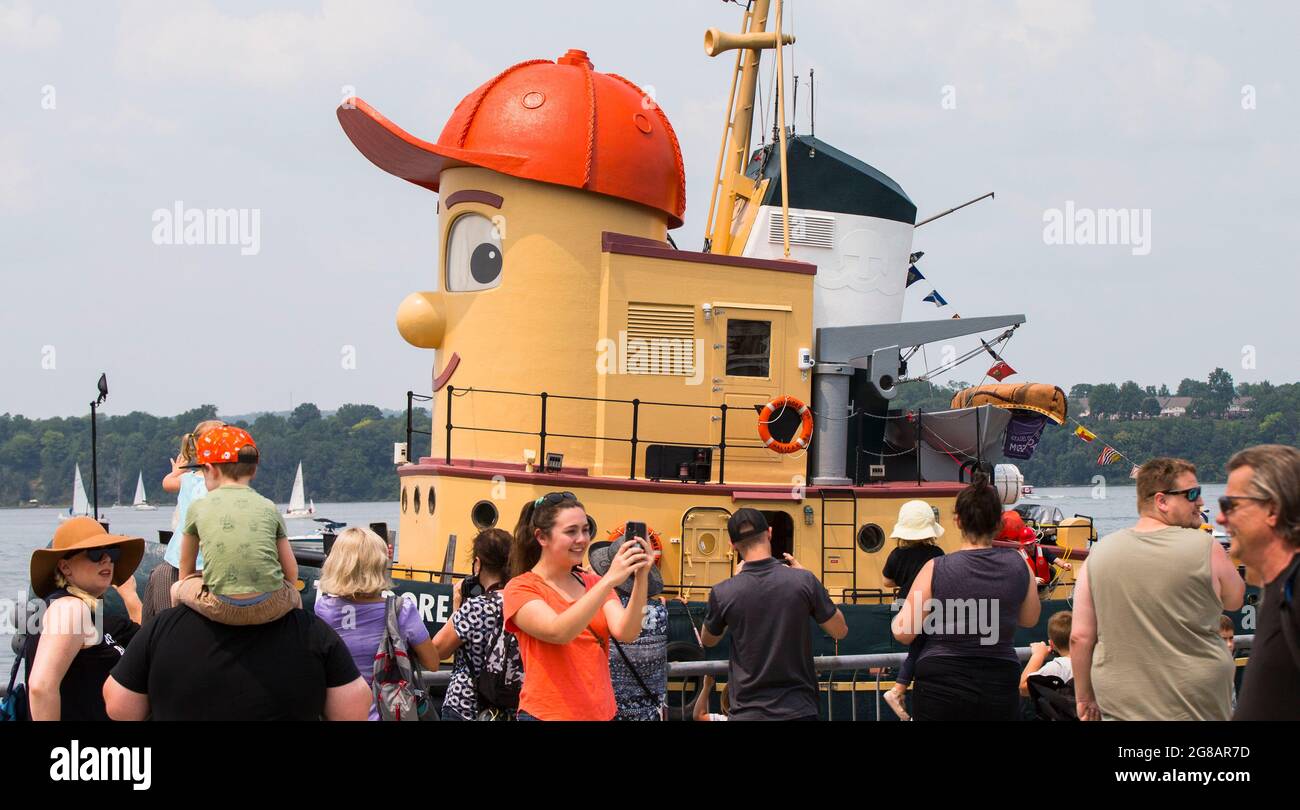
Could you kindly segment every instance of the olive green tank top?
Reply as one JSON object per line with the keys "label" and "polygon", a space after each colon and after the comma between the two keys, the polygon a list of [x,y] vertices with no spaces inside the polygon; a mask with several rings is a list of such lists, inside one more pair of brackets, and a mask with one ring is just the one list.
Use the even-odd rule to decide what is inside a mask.
{"label": "olive green tank top", "polygon": [[1097,618],[1098,641],[1094,651],[1091,674],[1096,700],[1105,719],[1134,720],[1229,720],[1235,664],[1218,634],[1222,604],[1214,589],[1211,566],[1211,535],[1194,529],[1170,527],[1153,532],[1136,532],[1129,528],[1106,536],[1091,549],[1087,563],[1089,591]]}

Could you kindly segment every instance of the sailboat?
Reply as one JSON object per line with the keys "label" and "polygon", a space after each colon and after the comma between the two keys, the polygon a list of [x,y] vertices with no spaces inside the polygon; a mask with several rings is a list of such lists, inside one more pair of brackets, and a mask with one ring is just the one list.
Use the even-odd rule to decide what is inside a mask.
{"label": "sailboat", "polygon": [[145,492],[143,483],[142,472],[138,474],[137,486],[133,502],[133,509],[143,511],[152,511],[157,509],[157,507],[148,503]]}
{"label": "sailboat", "polygon": [[75,467],[73,487],[73,502],[68,511],[60,514],[59,519],[63,521],[74,517],[90,515],[90,504],[84,486],[78,463]]}
{"label": "sailboat", "polygon": [[287,510],[283,516],[287,518],[306,518],[315,514],[314,501],[309,505],[305,498],[305,492],[302,466],[301,461],[298,466]]}

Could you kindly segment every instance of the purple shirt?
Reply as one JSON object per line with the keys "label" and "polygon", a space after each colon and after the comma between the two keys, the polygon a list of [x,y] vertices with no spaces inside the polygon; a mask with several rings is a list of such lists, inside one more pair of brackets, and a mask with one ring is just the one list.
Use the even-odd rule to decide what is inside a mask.
{"label": "purple shirt", "polygon": [[[385,602],[360,602],[321,593],[314,602],[314,612],[340,636],[367,685],[372,683],[374,660],[385,631]],[[428,641],[430,636],[419,616],[418,609],[408,600],[399,598],[398,625],[409,649]],[[372,705],[369,720],[379,720],[377,709]]]}

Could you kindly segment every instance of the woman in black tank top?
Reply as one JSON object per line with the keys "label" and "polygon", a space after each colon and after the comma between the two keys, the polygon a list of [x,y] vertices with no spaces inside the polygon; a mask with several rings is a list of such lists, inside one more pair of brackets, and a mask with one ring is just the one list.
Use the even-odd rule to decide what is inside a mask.
{"label": "woman in black tank top", "polygon": [[[138,629],[142,606],[132,577],[143,555],[143,539],[109,535],[99,523],[88,517],[66,521],[56,533],[51,548],[37,550],[32,556],[32,590],[47,603],[39,634],[29,637],[23,651],[27,672],[26,680],[29,715],[34,720],[108,720],[101,689]],[[113,586],[120,594],[129,617],[96,615],[103,610],[102,596]],[[95,625],[102,620],[102,633]]]}
{"label": "woman in black tank top", "polygon": [[916,664],[912,714],[916,720],[1015,720],[1018,715],[1020,666],[1013,647],[1014,628],[1036,626],[1041,608],[1033,578],[1017,551],[993,547],[993,539],[1001,525],[1002,503],[986,477],[980,474],[957,498],[955,521],[964,541],[958,551],[928,562],[916,576],[909,601],[892,623],[895,639],[908,644],[924,632],[928,638]]}

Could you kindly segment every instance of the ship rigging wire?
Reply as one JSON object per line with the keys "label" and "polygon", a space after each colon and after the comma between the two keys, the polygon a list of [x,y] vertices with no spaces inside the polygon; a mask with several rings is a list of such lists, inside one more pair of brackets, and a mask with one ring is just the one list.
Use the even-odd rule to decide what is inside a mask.
{"label": "ship rigging wire", "polygon": [[[949,371],[965,363],[985,350],[985,346],[982,342],[979,347],[971,349],[956,359],[933,370],[928,368],[928,356],[923,355],[926,359],[927,372],[920,377],[901,379],[897,381],[901,384],[907,382],[929,382],[933,376]],[[1018,327],[1014,325],[989,343],[989,346],[995,346],[1007,342]]]}

